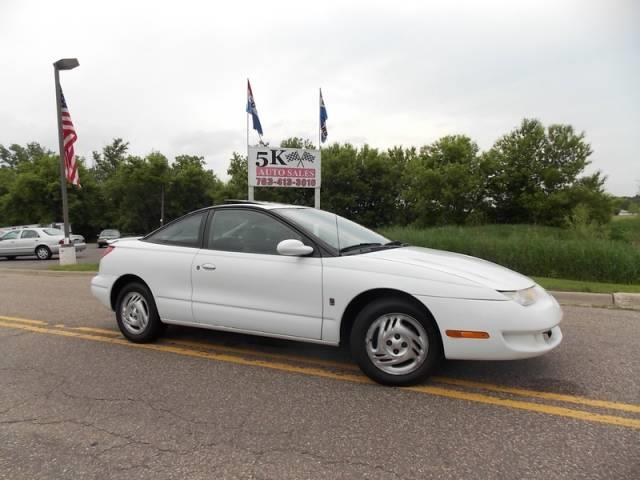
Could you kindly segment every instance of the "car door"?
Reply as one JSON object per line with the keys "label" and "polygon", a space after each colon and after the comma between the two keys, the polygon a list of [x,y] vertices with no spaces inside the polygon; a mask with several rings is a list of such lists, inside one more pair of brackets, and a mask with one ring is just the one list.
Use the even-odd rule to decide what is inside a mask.
{"label": "car door", "polygon": [[22,231],[20,237],[16,241],[16,248],[20,255],[35,255],[35,249],[38,243],[39,239],[39,233],[35,230],[30,229],[26,229]]}
{"label": "car door", "polygon": [[195,255],[192,270],[192,306],[194,318],[197,323],[228,329],[235,329],[269,335],[294,337],[321,340],[322,316],[322,260],[317,251],[310,256],[300,257],[279,255],[276,249],[278,242],[287,239],[298,239],[309,245],[313,245],[298,232],[268,213],[246,208],[221,208],[214,212],[206,232],[204,248]]}
{"label": "car door", "polygon": [[[126,250],[130,257],[126,259],[130,264],[131,272],[140,276],[149,286],[153,294],[161,319],[169,323],[193,323],[191,304],[192,287],[191,280],[191,270],[194,258],[202,243],[202,238],[207,212],[200,211],[178,219],[146,237],[144,241],[150,243],[147,248]],[[119,248],[118,243],[114,247]]]}
{"label": "car door", "polygon": [[20,234],[20,230],[15,230],[7,233],[3,236],[0,242],[0,256],[18,256],[18,247],[16,244]]}

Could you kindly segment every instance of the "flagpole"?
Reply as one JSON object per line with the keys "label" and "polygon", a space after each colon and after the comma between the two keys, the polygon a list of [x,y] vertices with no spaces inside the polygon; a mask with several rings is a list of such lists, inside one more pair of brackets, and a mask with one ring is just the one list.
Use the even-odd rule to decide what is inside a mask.
{"label": "flagpole", "polygon": [[[321,98],[321,88],[319,88],[319,100],[318,119],[318,150],[321,156],[321,122],[320,118]],[[316,187],[314,190],[314,208],[320,209],[320,187]]]}
{"label": "flagpole", "polygon": [[[247,149],[247,167],[249,170],[249,129],[250,131],[249,122],[249,114],[245,112],[246,118],[246,127]],[[249,180],[248,183],[248,200],[253,202],[254,198],[254,187],[249,185]],[[249,84],[249,80],[247,77],[247,87]],[[247,102],[248,100],[248,90],[247,92]],[[248,181],[248,176],[247,179]]]}

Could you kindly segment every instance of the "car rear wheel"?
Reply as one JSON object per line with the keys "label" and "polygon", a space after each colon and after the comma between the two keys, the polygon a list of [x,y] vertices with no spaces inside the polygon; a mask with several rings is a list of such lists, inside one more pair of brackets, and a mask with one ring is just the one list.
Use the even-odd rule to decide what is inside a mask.
{"label": "car rear wheel", "polygon": [[151,342],[164,332],[165,326],[160,320],[152,294],[146,286],[140,283],[135,282],[127,285],[120,291],[116,304],[116,317],[119,328],[123,335],[131,341],[138,343],[142,343]]}
{"label": "car rear wheel", "polygon": [[364,373],[376,382],[386,385],[404,386],[417,383],[427,378],[437,367],[442,357],[442,348],[434,320],[422,309],[405,300],[391,298],[376,300],[365,307],[356,317],[351,334],[351,351],[354,358]]}
{"label": "car rear wheel", "polygon": [[47,247],[43,245],[36,247],[35,254],[39,260],[46,260],[50,259],[52,255],[51,250]]}

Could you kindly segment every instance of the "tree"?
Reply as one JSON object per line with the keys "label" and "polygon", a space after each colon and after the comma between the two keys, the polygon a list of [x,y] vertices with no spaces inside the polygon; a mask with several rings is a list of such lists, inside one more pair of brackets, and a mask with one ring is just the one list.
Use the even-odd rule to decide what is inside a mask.
{"label": "tree", "polygon": [[169,172],[168,183],[165,187],[165,207],[167,220],[174,219],[190,211],[212,205],[222,189],[222,184],[211,170],[206,170],[203,156],[182,155],[176,157]]}
{"label": "tree", "polygon": [[478,145],[468,137],[459,135],[443,137],[432,144],[422,148],[417,156],[413,157],[407,165],[405,173],[406,188],[405,193],[406,203],[412,207],[416,223],[422,225],[450,224],[448,223],[461,224],[467,222],[472,214],[481,212],[486,191],[483,162],[478,155]]}
{"label": "tree", "polygon": [[32,142],[23,147],[17,144],[13,144],[8,148],[7,148],[0,144],[0,167],[16,168],[20,163],[31,162],[45,155],[53,155],[52,151],[43,147],[38,142]]}
{"label": "tree", "polygon": [[107,179],[126,161],[129,144],[129,142],[125,142],[120,138],[114,138],[111,144],[104,146],[102,153],[93,150],[93,155],[95,176],[98,181],[103,181]]}
{"label": "tree", "polygon": [[342,145],[334,144],[323,150],[322,169],[322,208],[354,220],[372,228],[389,225],[395,222],[398,205],[399,189],[398,172],[387,156],[367,146],[358,149],[349,144]]}
{"label": "tree", "polygon": [[492,213],[495,221],[503,223],[539,223],[551,225],[561,225],[566,217],[581,201],[585,201],[585,189],[590,191],[588,204],[594,220],[605,218],[601,211],[610,208],[611,203],[603,188],[604,177],[599,173],[578,179],[589,162],[588,158],[592,152],[589,144],[584,141],[584,133],[577,134],[570,125],[552,125],[546,129],[538,120],[525,119],[519,127],[497,141],[491,150],[484,155],[488,176],[488,198],[492,205]]}

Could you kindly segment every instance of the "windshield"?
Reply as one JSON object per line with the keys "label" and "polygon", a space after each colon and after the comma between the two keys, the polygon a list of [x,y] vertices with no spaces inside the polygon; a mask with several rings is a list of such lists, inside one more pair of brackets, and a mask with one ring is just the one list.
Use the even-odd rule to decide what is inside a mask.
{"label": "windshield", "polygon": [[292,221],[304,229],[309,233],[319,238],[342,253],[346,249],[360,245],[385,245],[390,241],[381,235],[358,224],[329,212],[308,208],[283,208],[281,209],[276,209],[277,213]]}
{"label": "windshield", "polygon": [[101,237],[103,235],[119,235],[119,231],[115,230],[104,230],[100,233]]}
{"label": "windshield", "polygon": [[56,229],[52,229],[47,228],[42,230],[48,235],[53,236],[63,235],[63,231],[61,230]]}

